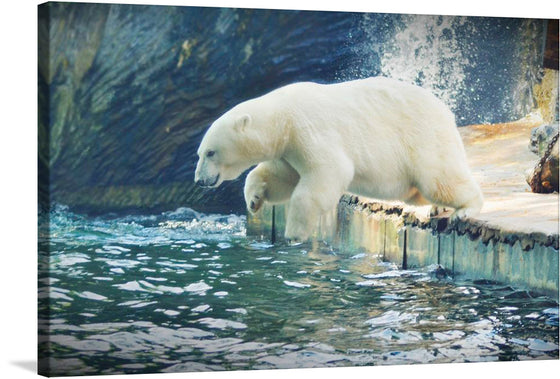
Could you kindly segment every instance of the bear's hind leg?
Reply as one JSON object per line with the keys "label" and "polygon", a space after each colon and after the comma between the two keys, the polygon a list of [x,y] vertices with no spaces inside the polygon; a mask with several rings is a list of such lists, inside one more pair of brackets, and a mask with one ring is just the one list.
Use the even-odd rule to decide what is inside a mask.
{"label": "bear's hind leg", "polygon": [[431,204],[420,192],[417,188],[413,187],[407,195],[407,198],[403,201],[408,204],[410,205],[419,206],[421,206]]}
{"label": "bear's hind leg", "polygon": [[471,178],[464,175],[459,180],[448,177],[440,178],[435,178],[432,182],[424,183],[419,187],[422,194],[436,206],[440,206],[451,207],[456,209],[449,219],[453,222],[458,220],[475,216],[480,213],[483,203],[483,197],[480,189],[476,182]]}
{"label": "bear's hind leg", "polygon": [[410,191],[407,195],[407,198],[403,201],[407,204],[415,206],[419,206],[432,205],[429,214],[430,217],[434,217],[442,214],[448,211],[445,207],[434,204],[424,197],[418,189],[413,186]]}
{"label": "bear's hind leg", "polygon": [[474,192],[472,197],[466,202],[459,206],[455,208],[455,212],[450,216],[450,221],[453,222],[467,218],[473,217],[479,214],[483,204],[483,199],[482,195],[479,190],[478,192]]}

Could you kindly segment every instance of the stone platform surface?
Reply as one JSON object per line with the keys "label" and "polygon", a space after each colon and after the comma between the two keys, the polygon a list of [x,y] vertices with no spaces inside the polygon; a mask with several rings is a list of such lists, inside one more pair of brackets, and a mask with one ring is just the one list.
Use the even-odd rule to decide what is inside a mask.
{"label": "stone platform surface", "polygon": [[525,171],[534,168],[538,160],[538,156],[529,150],[530,131],[536,124],[530,119],[507,124],[477,125],[459,128],[463,140],[471,169],[484,194],[484,205],[480,214],[477,218],[490,226],[494,226],[511,231],[520,231],[528,233],[539,232],[549,235],[558,234],[559,222],[559,193],[547,194],[540,194],[532,193],[525,179]]}

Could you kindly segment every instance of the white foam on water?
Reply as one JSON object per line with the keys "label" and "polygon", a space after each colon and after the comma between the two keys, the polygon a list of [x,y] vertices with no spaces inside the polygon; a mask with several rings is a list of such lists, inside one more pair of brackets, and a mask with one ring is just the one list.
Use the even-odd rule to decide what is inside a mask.
{"label": "white foam on water", "polygon": [[196,312],[201,313],[206,311],[210,309],[210,306],[206,304],[205,304],[198,306],[192,309],[193,312]]}
{"label": "white foam on water", "polygon": [[108,265],[114,267],[118,267],[131,268],[141,264],[140,262],[133,260],[125,259],[121,259],[115,260],[117,259],[100,258],[96,258],[95,261],[99,261],[104,262]]}
{"label": "white foam on water", "polygon": [[122,252],[130,252],[131,250],[131,249],[119,246],[111,245],[107,245],[103,246],[103,249],[108,251],[112,251],[116,250]]}
{"label": "white foam on water", "polygon": [[360,259],[365,257],[367,255],[364,253],[361,253],[354,255],[349,258],[351,259]]}
{"label": "white foam on water", "polygon": [[101,248],[97,248],[96,250],[95,248],[95,253],[102,254],[113,254],[118,255],[122,253],[121,251],[117,250],[106,250]]}
{"label": "white foam on water", "polygon": [[49,298],[55,300],[55,299],[60,300],[73,301],[73,299],[62,292],[64,292],[68,293],[70,291],[57,291],[51,287],[51,291],[47,288],[39,290],[38,295],[37,295],[39,299],[45,298]]}
{"label": "white foam on water", "polygon": [[288,281],[286,280],[282,282],[285,284],[285,285],[297,288],[305,288],[312,287],[308,284],[305,284],[297,282],[292,281]]}
{"label": "white foam on water", "polygon": [[79,253],[69,253],[65,254],[51,254],[49,261],[50,267],[54,268],[60,266],[66,267],[71,266],[82,263],[86,263],[90,262],[89,256],[85,254]]}
{"label": "white foam on water", "polygon": [[184,291],[185,290],[179,287],[175,287],[159,285],[154,288],[157,290],[165,293],[165,292],[177,294],[182,294]]}
{"label": "white foam on water", "polygon": [[375,280],[367,280],[365,281],[357,282],[356,285],[361,286],[369,287],[374,286],[387,286],[387,283],[381,281]]}
{"label": "white foam on water", "polygon": [[364,323],[372,326],[387,325],[397,325],[403,322],[410,322],[416,319],[417,315],[415,314],[403,312],[403,313],[397,312],[399,311],[390,310],[381,315],[382,316],[372,318],[365,321]]}
{"label": "white foam on water", "polygon": [[183,240],[173,241],[177,244],[185,244],[190,245],[196,243],[196,241],[192,239],[187,239],[189,240]]}
{"label": "white foam on water", "polygon": [[102,295],[97,294],[89,291],[82,291],[84,292],[80,292],[76,293],[76,295],[82,298],[88,299],[91,300],[103,301],[108,299],[108,298]]}
{"label": "white foam on water", "polygon": [[198,266],[193,264],[183,263],[182,263],[167,261],[160,262],[162,261],[158,262],[156,262],[157,265],[174,268],[191,269],[197,268]]}
{"label": "white foam on water", "polygon": [[504,306],[506,307],[501,307],[495,309],[505,312],[511,312],[519,310],[519,308],[514,306]]}
{"label": "white foam on water", "polygon": [[243,308],[233,308],[231,309],[226,309],[226,311],[230,312],[237,313],[245,315],[247,314],[247,310]]}
{"label": "white foam on water", "polygon": [[236,329],[246,329],[247,325],[243,323],[235,321],[223,319],[211,318],[203,318],[198,320],[198,322],[203,324],[210,328],[223,329],[229,329],[227,328]]}
{"label": "white foam on water", "polygon": [[263,351],[282,345],[281,343],[274,343],[252,342],[247,342],[243,343],[237,344],[228,349],[229,352],[243,352],[247,351],[256,352]]}
{"label": "white foam on water", "polygon": [[175,287],[159,285],[154,285],[144,280],[138,281],[130,281],[125,283],[112,285],[122,290],[131,291],[136,291],[152,293],[159,294],[169,293],[176,294],[182,294],[186,290],[179,287]]}
{"label": "white foam on water", "polygon": [[346,332],[347,330],[346,328],[342,327],[334,327],[336,328],[331,328],[327,329],[327,332],[331,333]]}
{"label": "white foam on water", "polygon": [[201,281],[194,283],[190,284],[184,288],[185,291],[201,295],[205,295],[207,291],[212,289],[213,287],[207,284],[203,281]]}
{"label": "white foam on water", "polygon": [[386,271],[381,273],[375,274],[368,274],[362,275],[364,278],[369,279],[393,278],[396,278],[402,276],[406,273],[403,269],[399,271],[395,270],[393,271]]}
{"label": "white foam on water", "polygon": [[169,280],[167,278],[157,277],[147,277],[144,279],[148,280],[155,281],[163,282],[161,281],[165,281]]}

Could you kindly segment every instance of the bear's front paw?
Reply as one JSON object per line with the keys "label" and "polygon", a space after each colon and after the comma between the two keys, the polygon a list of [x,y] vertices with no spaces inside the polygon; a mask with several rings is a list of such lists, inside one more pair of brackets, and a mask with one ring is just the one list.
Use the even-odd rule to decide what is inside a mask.
{"label": "bear's front paw", "polygon": [[436,205],[433,205],[431,206],[429,215],[430,217],[434,217],[443,216],[450,213],[450,210],[445,207]]}
{"label": "bear's front paw", "polygon": [[287,244],[290,246],[297,246],[302,244],[304,242],[299,239],[300,238],[297,238],[293,239],[286,239]]}
{"label": "bear's front paw", "polygon": [[285,236],[286,242],[290,245],[298,245],[306,241],[307,240],[307,236],[301,233],[292,232],[286,231]]}
{"label": "bear's front paw", "polygon": [[248,202],[248,208],[250,212],[255,213],[259,211],[264,203],[264,199],[262,195],[260,195],[254,194]]}
{"label": "bear's front paw", "polygon": [[453,223],[457,223],[460,221],[464,221],[468,218],[470,218],[475,216],[480,212],[476,209],[468,208],[462,208],[455,210],[455,211],[450,217],[450,222]]}

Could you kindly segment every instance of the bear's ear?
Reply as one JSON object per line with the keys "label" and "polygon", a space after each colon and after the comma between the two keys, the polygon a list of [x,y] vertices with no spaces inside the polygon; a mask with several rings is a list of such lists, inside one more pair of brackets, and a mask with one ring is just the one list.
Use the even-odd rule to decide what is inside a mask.
{"label": "bear's ear", "polygon": [[238,131],[239,132],[244,132],[246,129],[251,123],[251,116],[248,114],[247,114],[240,116],[235,122],[234,126],[234,130]]}

